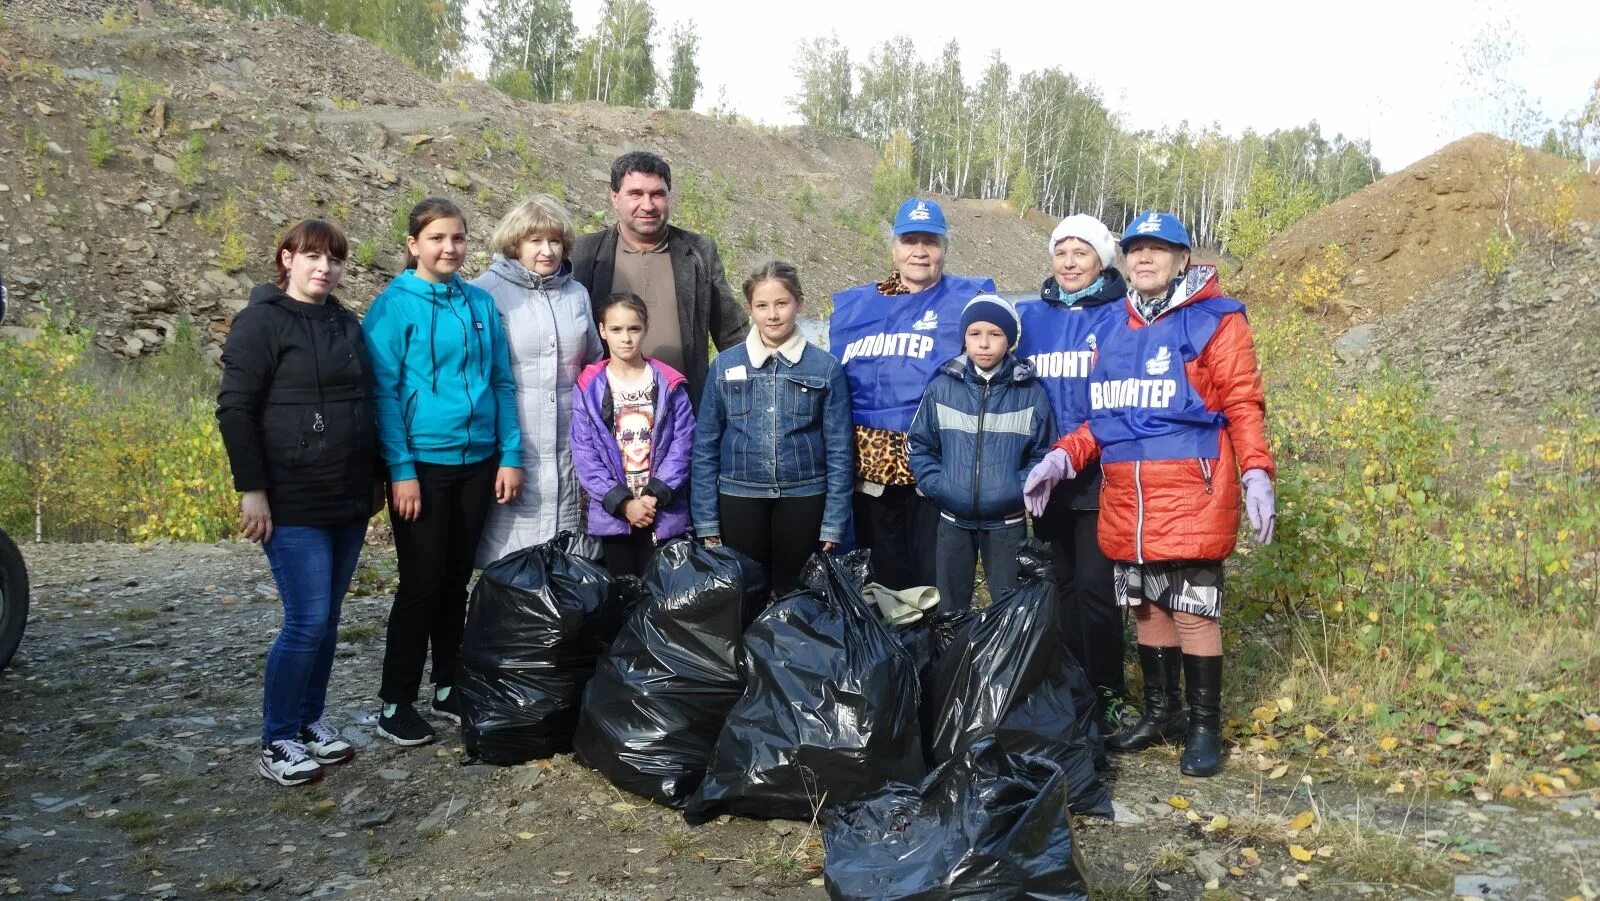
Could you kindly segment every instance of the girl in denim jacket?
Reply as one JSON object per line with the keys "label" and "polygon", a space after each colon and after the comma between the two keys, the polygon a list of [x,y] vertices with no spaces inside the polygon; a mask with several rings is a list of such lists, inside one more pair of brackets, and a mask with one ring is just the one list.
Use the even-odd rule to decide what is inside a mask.
{"label": "girl in denim jacket", "polygon": [[743,344],[719,353],[711,368],[698,414],[691,472],[693,521],[698,535],[711,545],[724,543],[762,565],[776,594],[781,596],[795,587],[804,563],[816,549],[830,550],[843,538],[849,518],[853,471],[849,391],[842,367],[832,355],[808,344],[796,325],[804,297],[795,266],[775,260],[758,268],[743,284],[753,326]]}

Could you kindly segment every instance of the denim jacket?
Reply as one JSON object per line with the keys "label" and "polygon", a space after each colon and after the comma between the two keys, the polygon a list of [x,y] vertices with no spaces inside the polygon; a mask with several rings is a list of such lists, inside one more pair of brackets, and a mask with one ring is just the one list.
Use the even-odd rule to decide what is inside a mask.
{"label": "denim jacket", "polygon": [[[692,514],[698,536],[720,535],[718,494],[755,498],[826,495],[819,541],[842,541],[848,521],[853,474],[853,449],[849,389],[842,367],[831,354],[805,343],[796,363],[780,352],[772,353],[760,368],[754,368],[748,342],[721,352],[713,361],[698,413],[691,470]],[[749,340],[760,340],[752,329]]]}

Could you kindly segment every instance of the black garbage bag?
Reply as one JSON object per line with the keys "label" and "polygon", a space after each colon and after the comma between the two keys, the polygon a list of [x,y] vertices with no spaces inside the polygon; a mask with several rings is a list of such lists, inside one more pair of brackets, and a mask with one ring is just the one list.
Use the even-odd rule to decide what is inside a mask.
{"label": "black garbage bag", "polygon": [[567,550],[571,535],[565,531],[550,542],[509,554],[485,568],[471,595],[461,648],[456,689],[463,696],[463,738],[469,759],[506,766],[570,750],[584,687],[594,670],[596,658],[610,645],[643,588],[637,579],[614,582],[602,567]]}
{"label": "black garbage bag", "polygon": [[1088,899],[1089,893],[1080,855],[1073,839],[1064,778],[1058,765],[1050,759],[1005,753],[989,737],[967,745],[962,757],[941,765],[916,786],[896,784],[826,811],[823,821],[825,887],[832,899],[915,899],[921,901],[952,899]]}
{"label": "black garbage bag", "polygon": [[932,759],[938,763],[960,757],[967,745],[990,734],[1006,752],[1046,757],[1060,765],[1073,812],[1110,818],[1112,814],[1109,791],[1097,772],[1096,763],[1103,755],[1103,744],[1088,701],[1093,697],[1087,677],[1064,643],[1055,587],[1047,550],[1033,541],[1024,545],[1020,586],[975,616],[941,653],[924,705]]}
{"label": "black garbage bag", "polygon": [[679,808],[704,777],[706,765],[727,715],[744,688],[738,665],[743,633],[763,607],[769,590],[759,565],[728,547],[707,548],[686,539],[660,547],[645,579],[648,597],[636,608],[606,655],[602,656],[586,689],[574,747],[578,761],[603,773],[615,786]]}
{"label": "black garbage bag", "polygon": [[936,607],[933,612],[913,622],[893,627],[893,634],[911,656],[916,665],[921,693],[919,699],[919,720],[921,725],[926,765],[931,768],[937,763],[932,756],[933,741],[932,728],[938,717],[931,698],[935,669],[938,661],[957,635],[977,615],[972,611],[938,611]]}
{"label": "black garbage bag", "polygon": [[860,595],[861,578],[850,570],[851,563],[820,553],[809,564],[804,588],[785,597],[761,614],[745,634],[745,688],[719,735],[705,779],[686,805],[685,818],[696,824],[724,812],[763,818],[810,819],[819,807],[854,798],[892,781],[913,782],[926,771],[917,718],[918,686],[915,663]]}

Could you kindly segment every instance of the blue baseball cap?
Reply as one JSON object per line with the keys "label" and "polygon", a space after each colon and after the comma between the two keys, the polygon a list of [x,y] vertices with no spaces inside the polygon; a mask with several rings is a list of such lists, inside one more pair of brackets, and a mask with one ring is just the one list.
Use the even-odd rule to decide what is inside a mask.
{"label": "blue baseball cap", "polygon": [[1188,249],[1193,249],[1189,236],[1180,220],[1174,215],[1153,211],[1147,211],[1134,218],[1127,227],[1120,241],[1121,248],[1126,251],[1130,243],[1139,238],[1152,238]]}
{"label": "blue baseball cap", "polygon": [[896,214],[893,225],[893,234],[900,235],[911,233],[927,233],[944,236],[948,233],[945,217],[939,204],[934,201],[911,197],[901,204]]}

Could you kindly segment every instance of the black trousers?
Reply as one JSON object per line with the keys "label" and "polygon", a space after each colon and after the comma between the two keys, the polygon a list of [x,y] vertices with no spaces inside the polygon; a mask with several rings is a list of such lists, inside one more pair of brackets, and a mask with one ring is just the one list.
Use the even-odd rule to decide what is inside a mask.
{"label": "black trousers", "polygon": [[822,494],[800,497],[756,498],[739,497],[723,493],[719,495],[720,537],[724,545],[748,556],[764,569],[774,594],[781,597],[796,588],[805,563],[820,549],[819,541],[826,497]]}
{"label": "black trousers", "polygon": [[437,686],[453,686],[464,624],[467,596],[476,550],[490,505],[494,503],[494,485],[498,467],[495,457],[478,463],[457,466],[418,463],[416,467],[421,490],[421,513],[417,520],[408,522],[394,515],[391,496],[390,517],[396,549],[399,579],[388,623],[380,697],[385,703],[404,704],[415,702],[431,643],[432,651],[432,680]]}
{"label": "black trousers", "polygon": [[1090,682],[1104,701],[1105,696],[1125,697],[1123,611],[1116,602],[1114,586],[1114,564],[1101,552],[1097,539],[1098,510],[1076,510],[1054,503],[1036,524],[1036,530],[1051,540],[1063,629],[1069,649],[1084,668]]}
{"label": "black trousers", "polygon": [[931,500],[918,494],[913,486],[885,486],[882,496],[874,497],[859,491],[852,497],[857,546],[871,550],[871,563],[876,581],[893,590],[934,585],[937,577],[935,561],[940,517],[937,505]]}
{"label": "black trousers", "polygon": [[1018,585],[1020,566],[1018,550],[1028,531],[1024,522],[993,529],[966,529],[941,517],[938,526],[936,582],[940,597],[938,610],[942,612],[963,612],[971,609],[977,563],[981,557],[991,604],[998,601]]}
{"label": "black trousers", "polygon": [[612,577],[631,576],[642,576],[654,557],[656,548],[651,528],[633,528],[629,534],[617,536],[602,536],[600,540],[604,565]]}

